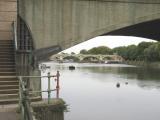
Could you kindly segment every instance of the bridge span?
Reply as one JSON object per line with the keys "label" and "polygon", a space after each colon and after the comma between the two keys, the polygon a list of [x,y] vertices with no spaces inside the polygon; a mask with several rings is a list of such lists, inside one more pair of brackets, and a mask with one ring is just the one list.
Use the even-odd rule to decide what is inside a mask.
{"label": "bridge span", "polygon": [[117,55],[102,55],[98,54],[100,55],[86,54],[65,54],[67,53],[63,54],[64,53],[60,54],[57,54],[52,56],[50,59],[54,61],[61,62],[67,61],[67,60],[75,62],[94,62],[103,63],[111,61],[119,62],[123,62],[124,60],[121,56]]}
{"label": "bridge span", "polygon": [[159,30],[160,26],[160,1],[156,0],[19,0],[19,14],[27,24],[33,37],[35,45],[35,54],[37,55],[37,59],[42,59],[63,50],[90,39],[102,35],[125,35],[141,37],[153,39],[160,40],[160,34]]}

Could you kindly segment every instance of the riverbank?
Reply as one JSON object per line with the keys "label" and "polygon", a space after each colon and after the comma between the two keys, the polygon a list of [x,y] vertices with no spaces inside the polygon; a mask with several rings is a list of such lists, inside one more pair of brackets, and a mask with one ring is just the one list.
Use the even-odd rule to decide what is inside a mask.
{"label": "riverbank", "polygon": [[125,61],[125,64],[139,66],[147,67],[156,68],[160,68],[160,62],[152,62],[138,61]]}

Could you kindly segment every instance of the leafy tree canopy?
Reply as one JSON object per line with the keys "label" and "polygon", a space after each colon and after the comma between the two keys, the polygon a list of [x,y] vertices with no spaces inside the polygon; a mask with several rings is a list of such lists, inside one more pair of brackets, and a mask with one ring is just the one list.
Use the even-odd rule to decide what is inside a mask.
{"label": "leafy tree canopy", "polygon": [[105,46],[98,46],[100,47],[95,47],[87,51],[88,54],[101,54],[105,55],[108,54],[112,54],[112,51],[109,47]]}
{"label": "leafy tree canopy", "polygon": [[131,60],[148,61],[160,61],[160,42],[142,42],[137,45],[138,46],[134,45],[125,46],[117,47],[112,49],[108,48],[110,47],[104,46],[95,47],[89,50],[88,51],[84,49],[79,52],[82,54],[98,54],[109,55],[116,54],[121,56],[126,60]]}

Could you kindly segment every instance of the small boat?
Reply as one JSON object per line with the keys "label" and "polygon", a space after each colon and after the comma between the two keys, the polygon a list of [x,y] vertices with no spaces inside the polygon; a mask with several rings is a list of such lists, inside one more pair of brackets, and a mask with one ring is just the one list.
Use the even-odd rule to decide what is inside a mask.
{"label": "small boat", "polygon": [[116,86],[118,89],[120,87],[120,83],[117,83]]}
{"label": "small boat", "polygon": [[75,70],[75,66],[69,66],[69,70]]}
{"label": "small boat", "polygon": [[128,82],[125,82],[126,85],[128,85]]}

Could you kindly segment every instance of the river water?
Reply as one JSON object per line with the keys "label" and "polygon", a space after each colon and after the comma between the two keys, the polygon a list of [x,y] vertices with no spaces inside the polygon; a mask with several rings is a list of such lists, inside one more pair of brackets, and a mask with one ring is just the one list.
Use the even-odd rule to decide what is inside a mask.
{"label": "river water", "polygon": [[[145,68],[127,65],[117,64],[89,64],[67,63],[60,64],[58,63],[45,63],[52,67],[41,74],[46,75],[50,70],[52,74],[56,74],[56,70],[59,70],[61,75],[60,78],[60,97],[64,99],[68,105],[69,112],[65,113],[65,120],[160,120],[160,69],[155,69]],[[43,79],[42,82],[42,88],[43,90],[47,89],[47,81]],[[71,65],[75,65],[76,69],[71,71],[67,67]],[[44,92],[43,96],[45,99],[48,95]],[[120,87],[115,86],[119,82]],[[55,93],[52,93],[52,97],[55,97]],[[51,86],[55,88],[55,84]]]}

